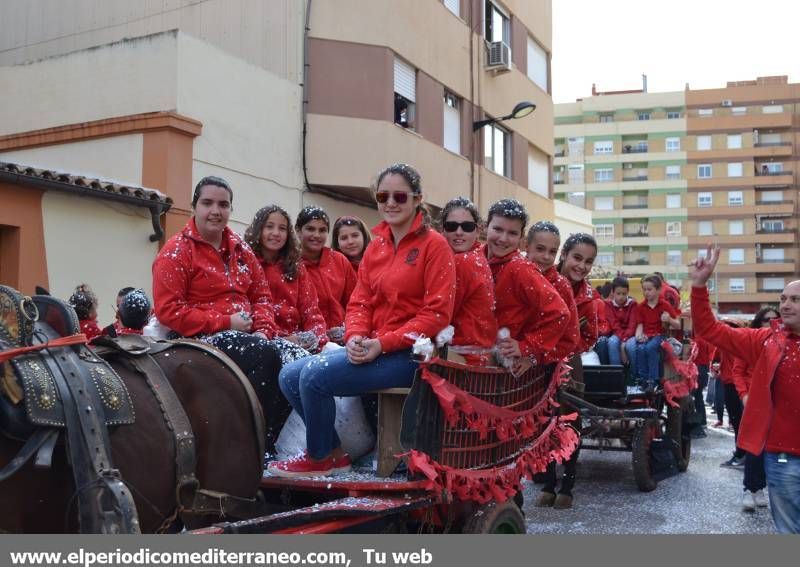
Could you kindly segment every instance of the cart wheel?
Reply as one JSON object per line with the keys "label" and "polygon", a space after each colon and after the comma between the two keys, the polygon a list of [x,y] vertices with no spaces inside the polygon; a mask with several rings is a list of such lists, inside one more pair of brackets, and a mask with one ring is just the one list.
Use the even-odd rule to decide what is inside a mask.
{"label": "cart wheel", "polygon": [[500,505],[493,502],[478,507],[466,520],[462,529],[463,534],[477,534],[481,533],[496,534],[522,534],[526,533],[525,521],[522,512],[513,500],[508,500]]}
{"label": "cart wheel", "polygon": [[683,413],[680,407],[673,407],[669,406],[667,413],[667,436],[671,441],[676,462],[677,467],[680,472],[685,472],[688,468],[691,452],[691,436],[683,434]]}
{"label": "cart wheel", "polygon": [[632,441],[632,462],[635,481],[640,491],[647,492],[654,490],[657,485],[657,481],[653,478],[653,474],[650,461],[650,450],[653,439],[660,437],[661,429],[660,420],[649,420],[643,425],[635,429]]}

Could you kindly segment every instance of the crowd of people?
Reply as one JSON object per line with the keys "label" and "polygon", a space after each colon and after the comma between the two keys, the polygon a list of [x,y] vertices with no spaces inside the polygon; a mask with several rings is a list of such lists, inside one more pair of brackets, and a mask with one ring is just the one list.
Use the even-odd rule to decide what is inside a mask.
{"label": "crowd of people", "polygon": [[[320,476],[349,471],[353,465],[334,429],[336,396],[364,396],[378,389],[410,386],[418,366],[410,351],[416,336],[434,337],[448,325],[454,326],[453,348],[462,347],[470,364],[502,364],[516,376],[535,366],[569,360],[573,381],[580,381],[582,364],[626,364],[635,382],[646,392],[658,387],[661,345],[681,316],[678,293],[657,273],[643,278],[644,300],[635,302],[624,276],[613,279],[604,298],[587,280],[599,249],[591,234],[572,234],[562,243],[558,227],[544,219],[528,228],[529,216],[522,203],[505,198],[489,206],[485,224],[475,204],[462,196],[447,203],[436,221],[428,214],[420,174],[408,164],[394,164],[379,173],[373,189],[381,222],[370,231],[359,218],[344,215],[332,224],[325,210],[314,206],[302,208],[294,224],[286,209],[272,204],[257,211],[242,238],[228,227],[234,196],[229,183],[218,177],[204,177],[195,187],[192,202],[193,214],[186,226],[163,246],[153,264],[153,314],[172,336],[196,337],[226,352],[249,378],[262,405],[267,423],[267,471],[276,476]],[[719,373],[728,410],[737,431],[737,454],[748,472],[744,485],[753,507],[761,505],[767,484],[777,527],[797,532],[800,464],[797,361],[800,324],[800,281],[788,285],[779,310],[764,311],[753,329],[730,328],[711,314],[704,285],[718,258],[713,251],[696,261],[692,276],[692,302],[700,386],[694,400],[705,418],[702,391],[711,371],[715,348],[723,355]],[[87,336],[141,333],[152,308],[143,290],[124,288],[117,299],[117,321],[102,330],[96,322],[97,299],[87,286],[80,286],[70,299]],[[565,465],[559,489],[554,462],[548,468],[537,506],[571,507],[578,450]],[[293,408],[306,427],[306,452],[290,459],[275,459],[277,435]],[[694,433],[701,435],[706,423],[698,418]]]}

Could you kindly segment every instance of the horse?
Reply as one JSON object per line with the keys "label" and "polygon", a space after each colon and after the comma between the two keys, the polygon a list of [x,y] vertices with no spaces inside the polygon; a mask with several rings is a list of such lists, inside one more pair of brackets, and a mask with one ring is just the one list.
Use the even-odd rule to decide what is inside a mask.
{"label": "horse", "polygon": [[[129,397],[134,418],[132,423],[122,423],[108,427],[109,456],[133,502],[138,519],[133,532],[152,533],[199,527],[225,519],[241,519],[244,510],[254,514],[259,507],[258,490],[263,471],[264,423],[263,416],[248,381],[225,355],[206,345],[189,341],[169,342],[151,350],[150,359],[160,370],[141,362],[142,350],[156,344],[137,337],[133,349],[115,344],[93,351],[81,345],[80,357],[89,360],[98,353],[122,381]],[[50,468],[41,468],[31,459],[9,477],[0,482],[0,530],[5,532],[38,533],[75,533],[81,529],[78,510],[79,495],[69,461],[65,430],[61,429],[53,451]],[[155,372],[165,377],[182,407],[191,429],[188,433],[196,460],[189,483],[175,477],[179,472],[186,478],[186,463],[181,464],[178,436],[175,428],[176,420],[170,421],[168,403],[154,395],[154,386],[149,380]],[[17,309],[18,294],[10,288],[0,285],[0,351],[16,346],[8,341],[15,333],[26,334],[25,309]],[[51,319],[62,307],[68,320],[60,334],[74,334],[78,329],[74,311],[57,299],[34,296],[33,303]],[[23,446],[23,441],[0,434],[0,470],[12,461]],[[1,402],[8,407],[14,381],[10,361],[0,365]],[[44,322],[29,323],[30,331],[34,337]]]}

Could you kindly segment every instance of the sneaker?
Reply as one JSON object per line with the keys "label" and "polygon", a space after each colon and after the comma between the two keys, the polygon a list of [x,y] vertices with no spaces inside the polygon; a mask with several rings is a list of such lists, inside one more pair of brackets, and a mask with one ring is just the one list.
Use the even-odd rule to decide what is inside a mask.
{"label": "sneaker", "polygon": [[721,467],[734,468],[743,470],[745,461],[744,457],[740,457],[732,456],[729,460],[724,462],[720,464]]}
{"label": "sneaker", "polygon": [[755,500],[754,493],[748,490],[744,490],[742,494],[741,503],[742,511],[749,512],[754,512],[756,508],[756,504]]}
{"label": "sneaker", "polygon": [[535,504],[536,507],[552,507],[556,500],[556,494],[551,492],[542,491],[539,496]]}
{"label": "sneaker", "polygon": [[270,463],[267,470],[271,475],[288,478],[299,477],[310,477],[329,476],[334,474],[350,472],[352,468],[351,458],[346,454],[341,457],[337,458],[330,456],[323,460],[319,461],[313,461],[305,452],[295,457],[282,461],[274,461]]}
{"label": "sneaker", "polygon": [[573,497],[571,494],[560,492],[556,497],[553,506],[554,509],[567,509],[572,508],[573,502]]}
{"label": "sneaker", "polygon": [[763,490],[763,489],[757,491],[752,493],[755,504],[758,507],[768,507],[768,500]]}

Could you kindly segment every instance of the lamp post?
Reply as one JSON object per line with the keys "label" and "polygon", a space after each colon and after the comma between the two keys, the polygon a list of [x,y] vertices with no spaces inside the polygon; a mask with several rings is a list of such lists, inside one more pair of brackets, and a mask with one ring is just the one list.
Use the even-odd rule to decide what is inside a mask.
{"label": "lamp post", "polygon": [[524,117],[532,113],[536,109],[536,105],[534,103],[527,101],[517,103],[511,113],[507,115],[497,118],[492,118],[475,121],[473,123],[473,131],[477,131],[484,126],[495,123],[511,119],[516,119]]}

